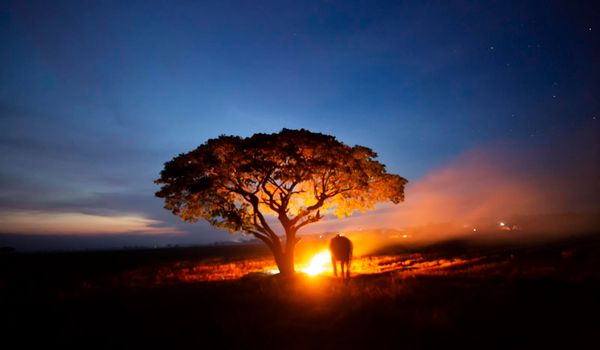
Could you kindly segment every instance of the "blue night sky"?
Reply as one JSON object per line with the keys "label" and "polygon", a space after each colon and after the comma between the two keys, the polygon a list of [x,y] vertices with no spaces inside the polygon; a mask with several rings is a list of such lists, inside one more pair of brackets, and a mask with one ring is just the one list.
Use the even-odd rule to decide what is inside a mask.
{"label": "blue night sky", "polygon": [[[302,128],[334,135],[343,143],[370,146],[391,172],[401,174],[414,184],[466,152],[498,143],[518,144],[520,149],[557,148],[550,142],[584,131],[596,135],[600,114],[600,8],[592,2],[578,1],[367,1],[361,2],[339,1],[224,1],[204,2],[182,1],[4,1],[0,3],[0,207],[0,233],[13,240],[22,235],[24,249],[49,249],[178,243],[205,243],[228,239],[227,233],[213,230],[206,223],[184,224],[163,208],[153,183],[167,160],[221,134],[249,136],[257,132],[276,132],[284,128]],[[581,152],[593,148],[592,163],[598,164],[597,141],[582,146]]]}

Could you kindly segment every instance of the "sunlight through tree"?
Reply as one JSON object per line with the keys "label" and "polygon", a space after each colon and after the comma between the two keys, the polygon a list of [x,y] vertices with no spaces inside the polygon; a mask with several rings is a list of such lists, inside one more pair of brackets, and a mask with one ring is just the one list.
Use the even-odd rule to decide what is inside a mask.
{"label": "sunlight through tree", "polygon": [[[261,133],[245,138],[234,136],[223,136],[209,140],[194,150],[180,155],[166,163],[156,183],[162,186],[155,196],[165,199],[165,207],[185,221],[194,222],[201,218],[207,220],[213,226],[252,235],[265,243],[271,250],[281,274],[290,274],[294,273],[294,249],[298,241],[297,232],[305,226],[319,221],[329,212],[340,218],[351,215],[356,210],[363,212],[375,208],[375,203],[389,201],[397,204],[404,200],[404,190],[407,180],[398,175],[387,173],[384,165],[375,160],[377,154],[367,147],[357,145],[352,147],[345,145],[332,136],[308,131],[283,129],[280,133],[266,134]],[[275,216],[285,232],[285,242],[280,238],[265,216]]]}

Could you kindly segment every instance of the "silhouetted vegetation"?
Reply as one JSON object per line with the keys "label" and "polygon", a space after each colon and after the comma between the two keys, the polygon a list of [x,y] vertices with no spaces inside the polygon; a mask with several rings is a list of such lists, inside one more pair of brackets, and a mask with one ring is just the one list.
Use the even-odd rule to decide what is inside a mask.
{"label": "silhouetted vegetation", "polygon": [[0,247],[0,254],[6,254],[15,252],[15,248],[11,247]]}

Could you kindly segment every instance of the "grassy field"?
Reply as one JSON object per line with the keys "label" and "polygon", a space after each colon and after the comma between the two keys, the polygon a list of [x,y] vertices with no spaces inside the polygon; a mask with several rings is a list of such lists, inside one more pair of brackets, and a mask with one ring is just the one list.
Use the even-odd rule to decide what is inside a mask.
{"label": "grassy field", "polygon": [[70,348],[209,348],[211,343],[220,348],[320,349],[343,348],[525,348],[561,347],[570,348],[597,348],[600,308],[600,235],[590,235],[544,244],[476,244],[465,240],[420,247],[394,246],[355,260],[352,279],[344,283],[327,273],[312,277],[301,273],[295,278],[284,278],[269,273],[273,266],[267,251],[260,246],[230,246],[99,252],[28,254],[5,254],[0,256],[0,300],[2,311],[2,342],[19,345],[13,348],[45,347]]}

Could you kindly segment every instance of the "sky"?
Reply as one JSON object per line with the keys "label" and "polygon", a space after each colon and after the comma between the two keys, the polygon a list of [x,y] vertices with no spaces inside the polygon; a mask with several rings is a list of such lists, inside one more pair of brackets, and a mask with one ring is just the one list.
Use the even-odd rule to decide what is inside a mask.
{"label": "sky", "polygon": [[[591,1],[172,1],[0,1],[0,245],[9,244],[21,249],[66,249],[204,243],[240,238],[211,228],[206,223],[184,224],[164,208],[161,200],[153,196],[158,187],[153,183],[166,161],[222,134],[248,136],[255,133],[303,128],[336,136],[343,143],[371,147],[390,171],[409,179],[406,203],[393,209],[401,223],[375,219],[388,209],[358,217],[375,225],[431,222],[437,219],[415,220],[416,203],[425,203],[424,193],[443,194],[436,206],[456,205],[443,198],[495,195],[468,185],[490,178],[515,179],[507,188],[535,194],[557,187],[565,189],[551,197],[536,195],[530,209],[540,203],[557,203],[546,211],[598,210],[600,91],[600,5]],[[478,204],[465,199],[458,204],[471,213]],[[495,188],[495,182],[482,182],[480,188]],[[511,202],[501,202],[493,208],[511,206]],[[502,163],[498,171],[487,165]],[[449,185],[452,191],[434,191]]]}

